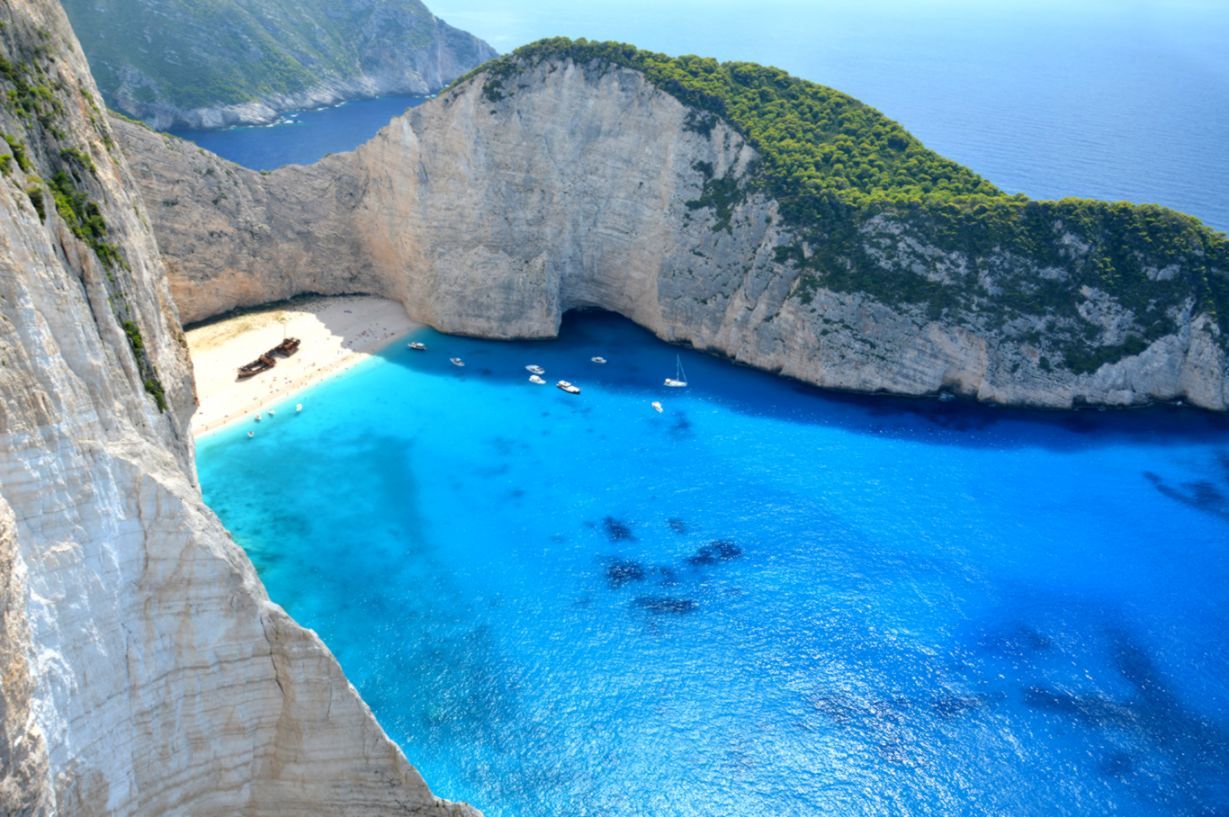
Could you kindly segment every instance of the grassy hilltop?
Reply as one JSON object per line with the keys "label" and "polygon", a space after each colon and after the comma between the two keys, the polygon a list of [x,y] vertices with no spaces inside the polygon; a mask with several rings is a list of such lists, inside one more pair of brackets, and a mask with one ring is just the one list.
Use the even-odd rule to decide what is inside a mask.
{"label": "grassy hilltop", "polygon": [[[773,198],[800,241],[778,249],[778,258],[804,269],[801,298],[820,288],[865,292],[889,304],[920,307],[933,317],[983,324],[1055,318],[1048,334],[1069,368],[1084,372],[1140,350],[1174,330],[1188,307],[1216,318],[1223,343],[1229,338],[1229,239],[1193,218],[1162,207],[1077,199],[1043,202],[1005,193],[972,171],[929,150],[899,124],[850,96],[770,67],[690,56],[670,57],[621,44],[559,38],[537,42],[480,67],[456,84],[483,76],[486,97],[494,102],[516,93],[518,74],[544,62],[570,60],[591,70],[633,69],[692,109],[690,127],[705,134],[720,117],[757,150],[761,162],[744,178],[710,178],[696,205],[715,208],[718,226],[727,228],[732,207],[754,192]],[[865,227],[873,219],[901,224],[909,238],[966,260],[964,272],[953,280],[939,280],[881,260],[896,248],[885,246],[882,233],[868,240]],[[1134,330],[1110,345],[1101,344],[1078,312],[1081,292],[1104,291],[1135,316]]]}

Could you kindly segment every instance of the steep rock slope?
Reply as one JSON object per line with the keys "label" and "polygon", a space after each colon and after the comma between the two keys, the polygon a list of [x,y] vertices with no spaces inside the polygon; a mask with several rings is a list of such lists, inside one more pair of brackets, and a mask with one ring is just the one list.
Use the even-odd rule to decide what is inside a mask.
{"label": "steep rock slope", "polygon": [[430,94],[496,54],[486,43],[437,19],[420,0],[348,0],[344,4],[322,0],[219,0],[191,3],[174,0],[63,0],[108,105],[160,128],[176,126],[210,127],[271,122],[283,111],[331,104],[344,99],[390,93]]}
{"label": "steep rock slope", "polygon": [[987,401],[1055,407],[1183,399],[1219,411],[1229,406],[1229,241],[1187,217],[1157,208],[1072,201],[1038,203],[1002,194],[976,175],[927,151],[894,123],[849,98],[769,69],[653,55],[618,45],[548,41],[519,51],[466,77],[441,97],[400,117],[358,151],[267,174],[251,173],[180,141],[120,125],[170,268],[173,293],[185,321],[302,292],[372,292],[400,299],[413,317],[447,331],[496,337],[553,336],[566,309],[595,306],[620,312],[668,340],[683,341],[822,386],[909,395],[953,391]]}
{"label": "steep rock slope", "polygon": [[7,815],[438,815],[469,813],[435,798],[383,733],[321,642],[269,601],[249,562],[200,499],[187,427],[194,404],[191,365],[152,233],[63,12],[54,0],[0,4],[0,415],[0,813]]}

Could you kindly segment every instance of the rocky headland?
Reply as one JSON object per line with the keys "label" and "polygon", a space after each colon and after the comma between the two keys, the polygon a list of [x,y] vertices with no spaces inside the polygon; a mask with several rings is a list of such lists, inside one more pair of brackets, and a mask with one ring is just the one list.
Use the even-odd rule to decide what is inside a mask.
{"label": "rocky headland", "polygon": [[927,150],[895,123],[845,95],[760,67],[648,54],[625,46],[556,40],[528,47],[466,76],[441,96],[404,114],[356,151],[268,173],[250,172],[184,142],[125,123],[116,124],[168,264],[172,293],[186,322],[302,293],[370,293],[400,300],[412,318],[448,332],[499,338],[552,336],[569,309],[600,308],[620,313],[661,336],[824,387],[908,395],[954,393],[994,403],[1064,408],[1082,405],[1130,406],[1177,399],[1218,411],[1229,404],[1229,240],[1190,218],[1161,208],[1071,200],[1040,202],[1003,194],[985,180]]}
{"label": "rocky headland", "polygon": [[162,129],[174,127],[214,128],[275,122],[284,112],[330,105],[350,99],[397,93],[432,94],[465,72],[495,56],[494,50],[481,40],[440,20],[419,0],[348,0],[343,4],[324,0],[217,0],[207,3],[186,3],[163,0],[63,0],[108,106]]}

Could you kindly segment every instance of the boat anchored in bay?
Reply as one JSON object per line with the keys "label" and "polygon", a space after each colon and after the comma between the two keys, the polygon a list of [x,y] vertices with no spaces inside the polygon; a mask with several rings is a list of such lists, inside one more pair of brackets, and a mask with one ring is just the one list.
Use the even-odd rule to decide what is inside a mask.
{"label": "boat anchored in bay", "polygon": [[678,388],[684,388],[688,386],[686,375],[681,363],[681,356],[676,355],[676,374],[674,378],[667,377],[664,381],[665,387]]}

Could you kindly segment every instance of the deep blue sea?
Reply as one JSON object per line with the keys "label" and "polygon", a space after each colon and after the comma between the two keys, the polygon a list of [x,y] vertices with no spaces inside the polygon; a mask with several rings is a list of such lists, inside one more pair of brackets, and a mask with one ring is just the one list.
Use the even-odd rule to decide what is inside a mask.
{"label": "deep blue sea", "polygon": [[334,106],[286,114],[276,123],[264,126],[249,126],[204,130],[180,129],[171,131],[174,135],[190,140],[223,157],[255,170],[269,170],[289,164],[310,164],[332,153],[349,151],[368,140],[393,117],[424,101],[425,97],[404,94],[348,101]]}
{"label": "deep blue sea", "polygon": [[[1071,195],[1167,205],[1199,217],[1220,230],[1229,230],[1229,7],[1224,0],[759,0],[590,0],[540,0],[512,5],[502,0],[434,0],[428,4],[441,17],[484,38],[501,51],[552,35],[621,40],[671,54],[690,53],[770,64],[854,95],[902,123],[932,148],[976,170],[1006,190],[1048,199]],[[285,127],[187,135],[236,162],[263,169],[358,146],[411,102],[399,98],[360,123],[358,102]]]}
{"label": "deep blue sea", "polygon": [[[385,356],[286,401],[275,417],[205,437],[197,446],[204,497],[252,557],[273,599],[323,637],[384,726],[440,795],[472,802],[492,817],[854,815],[1221,815],[1229,813],[1229,422],[1193,411],[1027,413],[948,402],[836,396],[682,350],[689,389],[662,388],[679,352],[618,317],[570,314],[556,342],[497,343],[419,333],[429,352],[394,345]],[[584,388],[576,398],[526,381],[529,362]]]}

